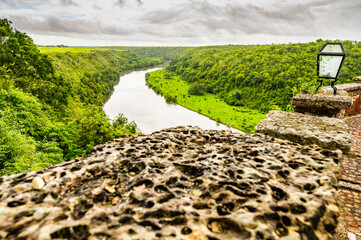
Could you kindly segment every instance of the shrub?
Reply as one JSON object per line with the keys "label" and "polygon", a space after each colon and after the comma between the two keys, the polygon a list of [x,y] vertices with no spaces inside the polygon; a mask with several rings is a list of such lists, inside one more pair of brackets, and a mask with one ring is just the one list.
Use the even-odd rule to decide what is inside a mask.
{"label": "shrub", "polygon": [[191,95],[204,95],[206,91],[206,89],[204,85],[196,83],[194,83],[189,87],[188,92]]}

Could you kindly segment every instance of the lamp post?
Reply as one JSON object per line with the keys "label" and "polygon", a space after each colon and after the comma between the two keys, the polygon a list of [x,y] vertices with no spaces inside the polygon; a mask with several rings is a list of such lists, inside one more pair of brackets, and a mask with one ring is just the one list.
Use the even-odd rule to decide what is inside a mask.
{"label": "lamp post", "polygon": [[337,93],[337,89],[334,85],[336,81],[346,55],[342,43],[326,43],[322,48],[318,54],[317,59],[318,64],[317,67],[317,74],[320,79],[318,80],[320,83],[315,92],[316,92],[322,84],[324,79],[333,79],[331,82],[331,86],[334,90],[334,95],[338,94]]}

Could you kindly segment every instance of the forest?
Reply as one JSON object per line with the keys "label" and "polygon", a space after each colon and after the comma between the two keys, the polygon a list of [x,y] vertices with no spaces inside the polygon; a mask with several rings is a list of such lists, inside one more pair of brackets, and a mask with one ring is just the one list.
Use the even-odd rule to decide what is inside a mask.
{"label": "forest", "polygon": [[188,47],[131,47],[119,46],[116,46],[112,47],[105,47],[107,48],[121,50],[125,50],[133,52],[138,55],[142,57],[146,57],[157,58],[161,57],[162,58],[166,61],[170,61],[185,51],[186,50],[190,48]]}
{"label": "forest", "polygon": [[121,115],[113,121],[109,120],[101,107],[122,73],[128,70],[148,66],[153,66],[163,62],[163,58],[146,58],[125,50],[100,49],[46,48],[38,48],[29,36],[13,28],[10,21],[0,18],[0,175],[8,174],[41,169],[54,164],[88,154],[94,146],[126,134],[134,134],[138,132],[137,125],[133,122],[129,123],[125,116]]}
{"label": "forest", "polygon": [[[292,97],[300,91],[313,90],[318,85],[317,78],[317,54],[326,42],[320,39],[314,42],[291,44],[257,45],[238,46],[234,45],[191,48],[185,51],[172,60],[167,70],[172,74],[178,75],[190,85],[190,93],[200,95],[204,92],[214,94],[232,106],[247,106],[265,112],[274,109],[292,110],[290,103]],[[352,77],[361,75],[361,42],[341,41],[346,51],[346,58],[339,76],[338,84],[352,81]],[[326,80],[323,85],[330,84]]]}

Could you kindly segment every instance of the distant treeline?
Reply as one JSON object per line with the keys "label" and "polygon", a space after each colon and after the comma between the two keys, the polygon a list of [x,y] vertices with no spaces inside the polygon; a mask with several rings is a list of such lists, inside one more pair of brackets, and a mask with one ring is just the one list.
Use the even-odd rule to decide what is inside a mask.
{"label": "distant treeline", "polygon": [[159,64],[165,60],[158,58],[142,58],[132,52],[107,49],[102,49],[42,48],[47,54],[41,53],[30,37],[11,27],[11,22],[5,19],[0,19],[0,175],[41,169],[47,166],[88,154],[94,146],[126,134],[133,134],[138,131],[135,122],[128,123],[127,119],[121,114],[115,121],[109,121],[102,108],[103,103],[107,96],[112,90],[121,73],[127,70]]}
{"label": "distant treeline", "polygon": [[[193,48],[185,51],[172,60],[168,69],[170,71],[180,75],[183,80],[193,84],[195,89],[201,89],[207,92],[216,94],[230,105],[241,106],[246,106],[267,112],[271,109],[289,109],[292,96],[303,90],[313,89],[318,84],[316,75],[317,57],[318,52],[325,43],[325,41],[320,40],[309,43],[269,45],[239,46],[235,45],[223,46],[203,47]],[[361,75],[361,42],[342,41],[347,55],[342,69],[340,73],[338,83],[350,82],[353,76]]]}
{"label": "distant treeline", "polygon": [[169,61],[173,59],[182,53],[186,50],[190,48],[188,47],[107,47],[112,49],[127,50],[133,52],[138,55],[142,57],[147,57],[156,58],[160,57],[167,61]]}

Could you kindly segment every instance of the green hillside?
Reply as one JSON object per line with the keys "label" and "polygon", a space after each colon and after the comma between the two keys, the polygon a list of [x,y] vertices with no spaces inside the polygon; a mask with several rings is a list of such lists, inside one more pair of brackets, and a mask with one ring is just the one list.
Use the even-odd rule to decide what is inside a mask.
{"label": "green hillside", "polygon": [[0,19],[0,175],[41,169],[47,166],[88,154],[94,146],[126,134],[133,134],[138,131],[135,122],[128,123],[126,118],[122,116],[112,122],[107,118],[102,108],[103,101],[112,90],[121,73],[127,70],[158,64],[164,61],[159,58],[142,58],[132,52],[106,49],[41,48],[41,51],[35,46],[31,38],[11,27],[11,23],[5,19]]}
{"label": "green hillside", "polygon": [[[317,84],[316,70],[317,58],[317,54],[325,42],[320,40],[316,42],[300,44],[259,45],[249,46],[236,46],[232,45],[226,46],[201,47],[189,49],[180,54],[176,59],[172,60],[168,70],[180,76],[182,80],[192,84],[202,85],[206,92],[215,94],[229,104],[236,106],[246,106],[267,112],[271,109],[289,109],[292,96],[302,90],[314,88]],[[344,41],[343,44],[347,55],[342,69],[340,73],[338,83],[350,82],[353,76],[361,75],[361,42]]]}
{"label": "green hillside", "polygon": [[140,56],[145,57],[159,58],[163,58],[164,60],[169,61],[173,59],[177,56],[184,52],[186,50],[190,48],[188,47],[127,47],[117,46],[115,47],[106,47],[108,48],[121,50],[125,50],[133,52]]}

